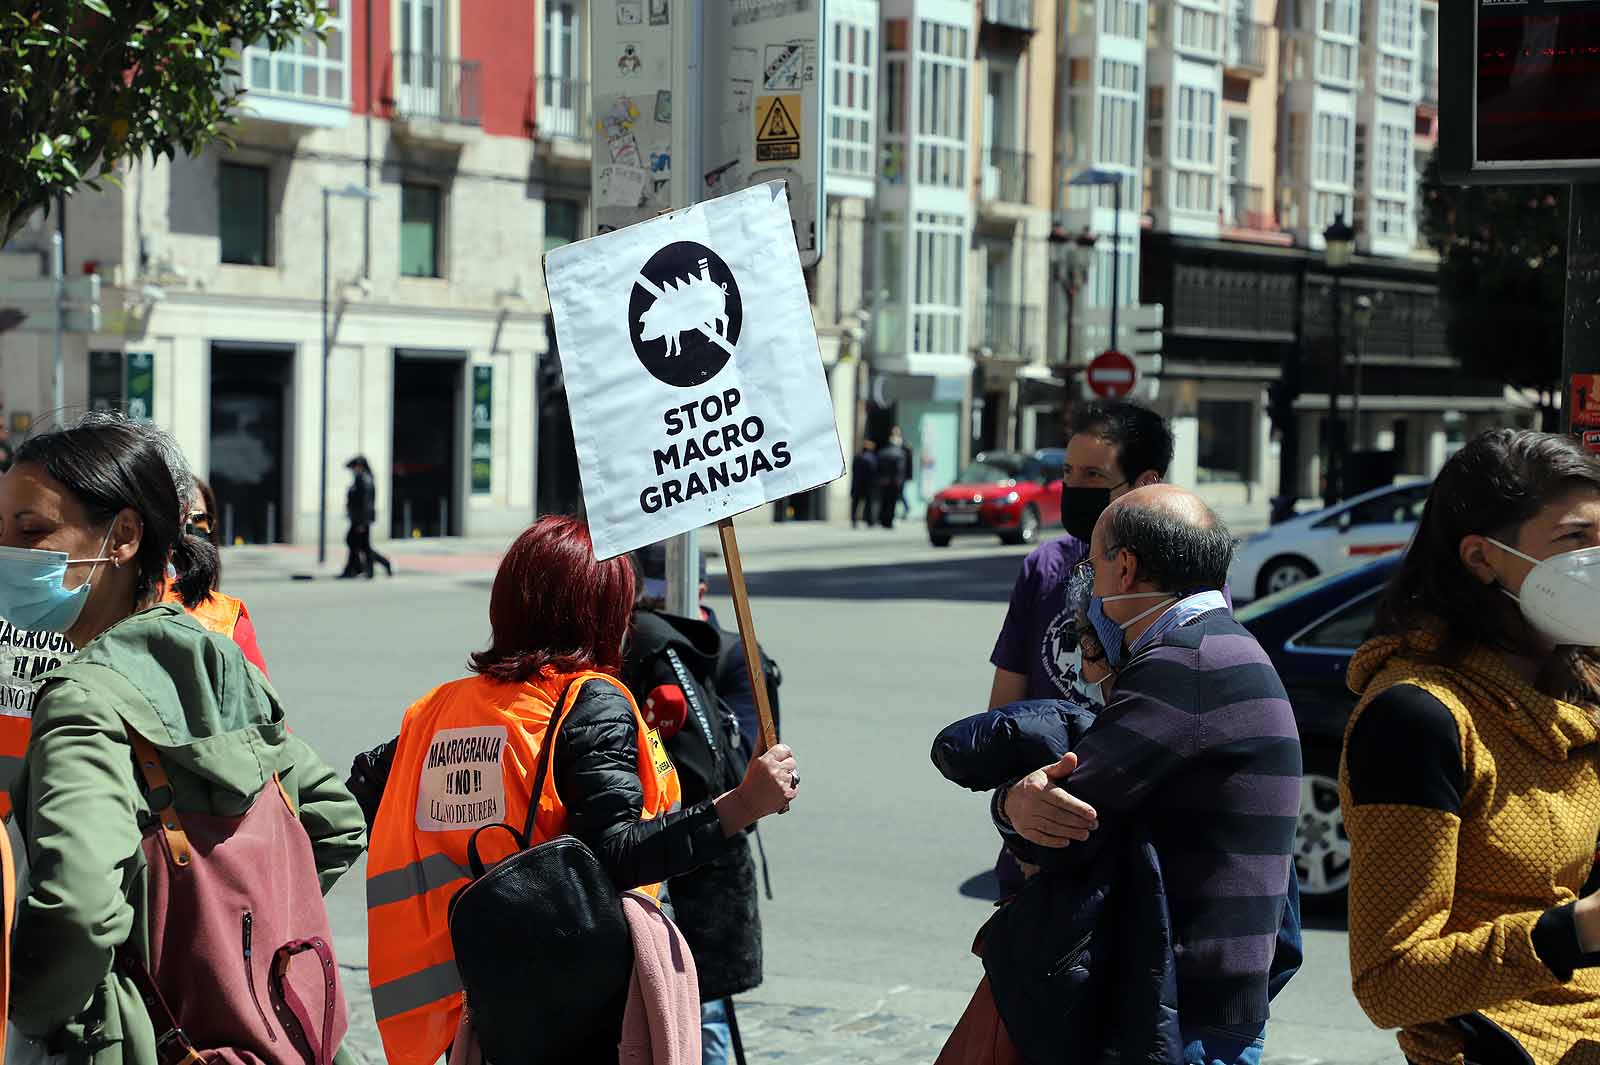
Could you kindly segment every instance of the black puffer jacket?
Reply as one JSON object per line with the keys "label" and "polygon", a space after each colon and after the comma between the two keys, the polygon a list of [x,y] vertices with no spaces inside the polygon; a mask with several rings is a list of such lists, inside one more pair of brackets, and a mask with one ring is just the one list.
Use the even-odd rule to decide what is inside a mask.
{"label": "black puffer jacket", "polygon": [[[708,798],[649,821],[640,821],[644,790],[637,771],[637,733],[632,711],[622,693],[606,683],[587,684],[562,725],[553,770],[568,811],[568,831],[589,846],[620,890],[663,881],[724,857],[743,843],[743,837],[724,838],[716,810]],[[388,780],[397,741],[392,740],[355,758],[347,787],[360,803],[370,830]]]}
{"label": "black puffer jacket", "polygon": [[[751,754],[744,746],[737,720],[718,695],[715,685],[723,634],[707,622],[641,609],[634,614],[623,669],[623,679],[641,706],[659,685],[684,687],[691,706],[682,730],[664,741],[678,772],[685,804],[705,802],[739,784]],[[740,835],[718,859],[667,881],[676,922],[694,954],[703,1001],[713,1001],[754,989],[762,982],[762,942],[754,860],[747,837]]]}

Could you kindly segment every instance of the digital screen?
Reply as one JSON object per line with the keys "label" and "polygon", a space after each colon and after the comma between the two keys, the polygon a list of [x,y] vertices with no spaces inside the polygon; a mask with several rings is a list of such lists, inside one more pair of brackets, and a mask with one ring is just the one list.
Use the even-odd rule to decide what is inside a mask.
{"label": "digital screen", "polygon": [[1600,0],[1477,0],[1475,162],[1486,167],[1511,167],[1600,160]]}

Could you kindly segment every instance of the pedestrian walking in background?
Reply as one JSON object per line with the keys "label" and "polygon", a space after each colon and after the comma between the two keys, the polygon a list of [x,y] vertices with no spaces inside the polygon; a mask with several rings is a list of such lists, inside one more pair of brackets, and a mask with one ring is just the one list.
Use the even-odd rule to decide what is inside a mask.
{"label": "pedestrian walking in background", "polygon": [[1570,437],[1497,429],[1471,441],[1447,461],[1434,483],[1414,537],[1379,606],[1377,633],[1350,661],[1348,681],[1360,698],[1346,731],[1339,792],[1350,841],[1349,943],[1354,994],[1375,1025],[1400,1029],[1399,1044],[1413,1065],[1506,1062],[1546,1065],[1600,1062],[1600,895],[1596,895],[1595,848],[1600,829],[1600,658],[1600,465]]}
{"label": "pedestrian walking in background", "polygon": [[352,482],[347,491],[346,507],[349,524],[346,540],[348,551],[346,566],[339,576],[342,580],[357,577],[373,578],[375,564],[382,564],[388,576],[394,576],[391,562],[374,548],[371,541],[372,524],[376,519],[376,485],[370,466],[364,456],[357,455],[346,464],[346,468],[352,471]]}
{"label": "pedestrian walking in background", "polygon": [[910,507],[907,497],[907,491],[917,471],[915,451],[903,444],[905,455],[904,463],[905,473],[900,483],[898,495],[898,514],[900,518],[907,519],[910,515]]}
{"label": "pedestrian walking in background", "polygon": [[[215,585],[209,595],[193,607],[185,607],[187,612],[209,630],[228,637],[238,644],[248,660],[266,675],[267,669],[248,610],[242,600],[220,591],[222,569],[219,552],[215,572]],[[220,544],[220,534],[215,497],[209,485],[202,479],[194,478],[195,489],[186,519],[185,532],[203,539],[216,550]],[[163,601],[184,605],[175,580],[168,583]],[[173,576],[178,576],[174,567]]]}
{"label": "pedestrian walking in background", "polygon": [[[745,743],[737,717],[716,688],[726,635],[708,620],[676,616],[665,611],[665,546],[658,544],[635,553],[640,572],[640,587],[621,674],[650,725],[659,731],[678,774],[684,803],[695,804],[737,786],[751,760],[753,748]],[[667,887],[676,922],[694,955],[700,983],[703,1065],[726,1065],[732,1052],[730,1021],[733,996],[759,988],[762,981],[762,945],[755,862],[748,839],[740,835],[716,859],[668,881]]]}
{"label": "pedestrian walking in background", "polygon": [[[367,870],[369,967],[377,1019],[390,1065],[433,1065],[456,1037],[464,1003],[447,916],[455,896],[468,882],[468,842],[478,830],[499,823],[521,826],[535,802],[533,845],[568,833],[590,849],[618,890],[658,884],[724,855],[759,818],[787,809],[797,790],[793,753],[779,745],[751,763],[735,788],[679,809],[679,779],[626,688],[617,680],[636,595],[635,570],[626,556],[596,563],[587,526],[571,517],[546,517],[535,523],[510,547],[497,572],[490,605],[491,645],[472,657],[472,676],[444,684],[409,708],[398,739],[358,759],[352,780],[369,808],[379,795]],[[549,987],[528,989],[528,1023],[548,1040],[545,1061],[576,1065],[616,1062],[628,987],[590,987],[575,973],[548,973]],[[548,782],[540,795],[532,796],[535,766],[546,743],[555,743]],[[572,696],[555,740],[546,734],[562,694]],[[438,772],[431,765],[438,750],[448,750],[452,771]],[[483,858],[497,845],[484,837]]]}
{"label": "pedestrian walking in background", "polygon": [[[1254,637],[1234,620],[1222,593],[1234,547],[1227,528],[1196,495],[1168,485],[1136,489],[1108,506],[1094,528],[1083,572],[1092,581],[1089,617],[1116,678],[1106,705],[1067,755],[994,793],[995,824],[1022,860],[1046,869],[1024,889],[1025,894],[1075,890],[1074,877],[1135,833],[1146,833],[1157,857],[1169,911],[1182,1065],[1260,1065],[1270,999],[1300,964],[1297,894],[1292,858],[1299,806],[1301,754],[1294,714],[1280,679]],[[988,927],[984,958],[999,1013],[1019,1048],[1074,1038],[1054,1008],[1045,1015],[1030,1007],[1039,991],[1035,960],[1040,929],[1024,921]],[[1042,912],[1068,914],[1071,908],[1056,906]]]}
{"label": "pedestrian walking in background", "polygon": [[870,527],[874,523],[875,499],[879,493],[878,474],[878,459],[875,442],[869,439],[862,441],[860,450],[853,460],[851,470],[851,524],[853,529],[862,521]]}
{"label": "pedestrian walking in background", "polygon": [[910,470],[908,454],[904,446],[901,431],[897,425],[891,432],[888,444],[878,452],[878,521],[885,530],[893,528],[902,488]]}
{"label": "pedestrian walking in background", "polygon": [[[273,1065],[303,1060],[261,1005],[297,1009],[280,991],[287,986],[325,1018],[307,1037],[313,1051],[332,1058],[345,1023],[326,917],[318,899],[360,855],[364,840],[359,808],[312,749],[290,732],[275,693],[248,667],[238,645],[202,628],[177,605],[160,602],[169,560],[178,567],[177,592],[192,606],[209,594],[217,566],[214,547],[184,530],[192,487],[180,453],[164,431],[112,415],[89,415],[78,426],[29,438],[0,486],[0,617],[33,631],[63,632],[79,649],[75,658],[52,673],[39,693],[30,743],[12,794],[31,869],[15,927],[11,1017],[17,1029],[65,1061],[154,1065],[193,1053],[188,1044]],[[313,944],[316,955],[289,962],[290,938]]]}

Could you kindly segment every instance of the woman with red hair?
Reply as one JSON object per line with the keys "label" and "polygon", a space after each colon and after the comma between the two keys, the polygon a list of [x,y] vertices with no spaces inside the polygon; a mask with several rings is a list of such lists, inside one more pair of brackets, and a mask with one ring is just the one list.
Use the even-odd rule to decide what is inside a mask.
{"label": "woman with red hair", "polygon": [[[448,928],[449,903],[469,879],[467,841],[486,824],[523,825],[531,802],[538,803],[532,844],[570,833],[590,847],[619,890],[656,885],[715,859],[761,817],[786,810],[797,792],[796,761],[781,744],[751,763],[740,785],[717,798],[679,809],[678,781],[659,739],[648,729],[626,687],[616,680],[635,597],[635,571],[627,556],[596,563],[587,526],[571,517],[546,517],[524,532],[501,560],[490,606],[491,644],[471,657],[472,676],[444,684],[409,708],[392,750],[357,766],[370,796],[374,777],[387,776],[372,827],[368,869],[369,969],[375,1011],[390,1065],[433,1065],[455,1037],[464,1002]],[[584,1045],[562,1047],[562,1063],[616,1062],[623,1003],[595,1002],[592,1016],[581,1018]],[[549,778],[540,796],[530,795],[540,754],[557,707],[566,709],[559,717]]]}

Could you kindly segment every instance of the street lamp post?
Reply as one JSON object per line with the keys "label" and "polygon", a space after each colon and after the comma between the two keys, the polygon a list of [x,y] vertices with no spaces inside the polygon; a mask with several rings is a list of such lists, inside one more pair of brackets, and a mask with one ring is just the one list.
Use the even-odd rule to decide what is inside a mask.
{"label": "street lamp post", "polygon": [[1076,296],[1086,279],[1098,238],[1086,225],[1077,235],[1069,235],[1063,225],[1054,225],[1048,237],[1054,274],[1063,291],[1067,301],[1067,331],[1065,349],[1065,365],[1070,367],[1073,357]]}
{"label": "street lamp post", "polygon": [[1118,351],[1119,335],[1120,273],[1120,225],[1122,206],[1123,175],[1115,172],[1097,168],[1089,168],[1076,175],[1068,182],[1069,186],[1084,187],[1113,186],[1113,204],[1112,290],[1110,304],[1110,349]]}
{"label": "street lamp post", "polygon": [[1343,345],[1343,320],[1342,275],[1353,259],[1355,232],[1345,221],[1343,213],[1338,212],[1334,221],[1323,233],[1325,244],[1325,263],[1332,275],[1332,355],[1330,361],[1329,403],[1324,498],[1325,505],[1332,508],[1342,497],[1341,481],[1343,474],[1342,450],[1343,442],[1338,408],[1342,381]]}
{"label": "street lamp post", "polygon": [[320,567],[326,560],[328,476],[329,445],[329,384],[331,353],[331,338],[329,321],[330,287],[330,241],[329,222],[331,197],[336,197],[371,201],[378,198],[376,193],[353,183],[339,189],[323,187],[322,192],[322,255],[321,328],[322,350],[319,484],[319,511],[318,562]]}
{"label": "street lamp post", "polygon": [[1351,427],[1350,438],[1358,451],[1363,448],[1361,405],[1363,364],[1366,352],[1366,339],[1373,316],[1374,302],[1370,296],[1364,294],[1356,298],[1352,315],[1356,338],[1356,349],[1353,370]]}

